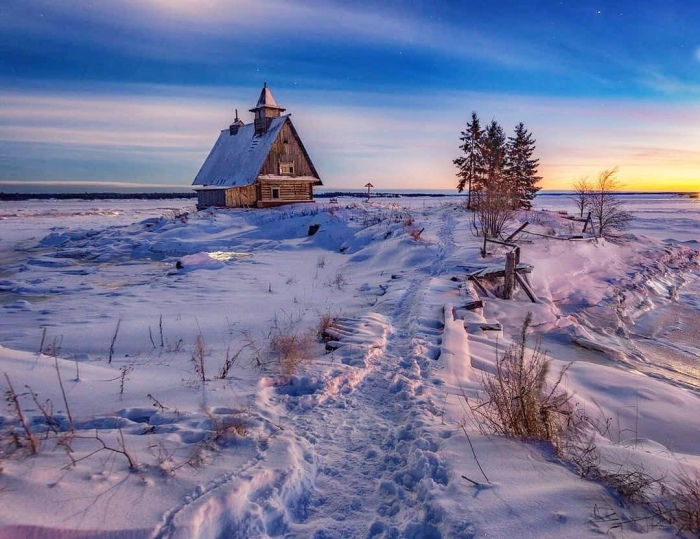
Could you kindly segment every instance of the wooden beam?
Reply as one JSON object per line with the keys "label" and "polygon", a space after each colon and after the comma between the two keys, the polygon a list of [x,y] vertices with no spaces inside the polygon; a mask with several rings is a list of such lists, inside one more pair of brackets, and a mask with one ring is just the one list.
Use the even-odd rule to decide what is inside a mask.
{"label": "wooden beam", "polygon": [[479,290],[487,297],[491,297],[492,298],[494,297],[492,293],[487,290],[483,285],[484,284],[480,283],[476,276],[470,276],[469,279],[474,282],[474,283]]}
{"label": "wooden beam", "polygon": [[475,300],[477,301],[473,301],[469,302],[463,306],[459,307],[459,309],[469,310],[473,310],[479,308],[483,308],[483,302],[480,300]]}
{"label": "wooden beam", "polygon": [[515,231],[504,240],[505,242],[509,242],[519,233],[526,227],[529,225],[529,222],[526,222],[523,224]]}
{"label": "wooden beam", "polygon": [[506,246],[513,248],[517,247],[517,245],[512,243],[509,243],[505,241],[502,241],[488,238],[484,238],[484,246],[486,242],[488,242],[498,244]]}
{"label": "wooden beam", "polygon": [[495,322],[493,323],[484,323],[479,326],[482,331],[502,331],[502,326],[500,322]]}
{"label": "wooden beam", "polygon": [[525,292],[533,303],[538,303],[538,299],[534,292],[526,281],[517,273],[515,273],[515,278]]}
{"label": "wooden beam", "polygon": [[[474,272],[467,277],[472,280],[475,277],[486,279],[496,278],[505,276],[505,270],[500,268],[484,268]],[[533,272],[534,266],[527,264],[521,263],[516,266],[516,272],[521,274],[525,274]]]}

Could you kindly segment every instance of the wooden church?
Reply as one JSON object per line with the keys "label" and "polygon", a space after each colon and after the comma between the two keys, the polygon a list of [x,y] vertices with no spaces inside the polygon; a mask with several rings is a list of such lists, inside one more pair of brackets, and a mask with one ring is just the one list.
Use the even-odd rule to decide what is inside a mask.
{"label": "wooden church", "polygon": [[320,178],[290,118],[290,114],[281,115],[286,110],[277,104],[269,88],[265,83],[255,108],[249,110],[255,114],[253,123],[245,124],[238,118],[238,111],[233,123],[221,133],[193,182],[193,187],[198,193],[198,209],[212,206],[227,207],[267,207],[300,202],[313,202],[313,187],[322,185]]}

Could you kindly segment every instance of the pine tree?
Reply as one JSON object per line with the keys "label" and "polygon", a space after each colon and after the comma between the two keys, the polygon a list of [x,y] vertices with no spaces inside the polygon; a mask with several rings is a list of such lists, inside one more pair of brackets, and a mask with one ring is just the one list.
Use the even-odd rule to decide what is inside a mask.
{"label": "pine tree", "polygon": [[497,187],[501,190],[502,185],[496,185],[502,183],[505,177],[504,174],[507,164],[507,153],[506,136],[501,126],[493,119],[490,124],[485,129],[482,146],[482,153],[485,169],[485,186],[487,189],[491,187]]}
{"label": "pine tree", "polygon": [[530,209],[532,205],[531,201],[535,198],[536,194],[541,188],[536,185],[542,178],[537,175],[539,160],[532,158],[535,148],[535,141],[522,122],[515,126],[515,136],[508,137],[507,150],[506,175],[513,186],[515,197],[515,206],[524,209]]}
{"label": "pine tree", "polygon": [[452,160],[459,170],[457,174],[459,181],[457,187],[458,191],[462,193],[467,186],[467,208],[471,208],[472,191],[480,191],[483,187],[485,170],[482,151],[482,141],[484,134],[477,113],[473,111],[471,117],[471,122],[467,123],[466,128],[461,134],[460,140],[462,143],[459,148],[464,152],[464,155]]}

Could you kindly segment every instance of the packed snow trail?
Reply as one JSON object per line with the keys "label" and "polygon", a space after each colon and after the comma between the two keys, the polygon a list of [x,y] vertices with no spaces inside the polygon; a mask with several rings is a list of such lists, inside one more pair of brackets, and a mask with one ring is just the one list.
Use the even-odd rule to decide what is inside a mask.
{"label": "packed snow trail", "polygon": [[[342,401],[322,405],[305,413],[303,425],[308,437],[313,437],[319,472],[309,499],[307,521],[292,526],[290,536],[327,538],[346,537],[464,537],[469,535],[469,522],[451,522],[446,519],[434,492],[445,488],[450,480],[447,468],[437,453],[440,441],[424,427],[432,420],[426,397],[430,390],[426,363],[436,358],[440,335],[440,305],[426,302],[433,294],[429,289],[435,284],[431,276],[440,272],[451,245],[441,242],[438,249],[439,255],[428,269],[418,268],[386,317],[386,345],[379,353],[369,359],[362,382]],[[439,236],[449,236],[449,225]],[[338,414],[337,405],[343,408]]]}
{"label": "packed snow trail", "polygon": [[[421,245],[416,248],[429,250],[422,265],[387,283],[383,302],[355,316],[336,320],[337,349],[327,357],[331,362],[323,381],[298,375],[291,384],[262,389],[259,405],[278,410],[289,432],[271,440],[268,453],[261,461],[253,463],[240,477],[228,476],[199,491],[186,503],[165,516],[163,528],[153,535],[161,538],[168,529],[178,538],[194,532],[201,537],[310,537],[330,539],[344,537],[397,537],[420,538],[468,537],[472,535],[470,522],[454,518],[440,505],[452,476],[438,453],[442,437],[449,438],[453,430],[429,428],[439,423],[431,395],[430,365],[439,356],[443,302],[442,295],[447,288],[456,293],[457,284],[439,276],[444,273],[444,265],[454,249],[453,232],[452,208],[435,236],[438,245]],[[280,464],[276,452],[287,454]],[[298,475],[291,478],[284,466]],[[245,483],[260,484],[258,489]],[[285,497],[284,490],[294,493]]]}

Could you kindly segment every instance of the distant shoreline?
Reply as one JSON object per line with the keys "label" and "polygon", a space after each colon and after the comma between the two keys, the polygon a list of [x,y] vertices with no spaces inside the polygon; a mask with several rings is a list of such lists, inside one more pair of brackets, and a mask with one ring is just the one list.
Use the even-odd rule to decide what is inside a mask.
{"label": "distant shoreline", "polygon": [[8,193],[0,192],[0,200],[5,201],[42,200],[68,200],[72,199],[87,200],[96,200],[100,199],[113,200],[139,199],[150,200],[168,199],[197,198],[196,192],[163,192],[125,193],[107,192],[63,193]]}
{"label": "distant shoreline", "polygon": [[[196,192],[151,192],[131,193],[109,192],[57,193],[10,193],[0,192],[0,201],[47,200],[126,200],[131,199],[154,200],[181,199],[193,199],[198,198]],[[372,192],[369,198],[404,198],[427,197],[467,197],[466,193],[458,193],[451,190],[408,190],[389,190]],[[327,199],[340,197],[367,198],[367,192],[360,189],[318,191],[313,195],[318,199]],[[700,198],[700,193],[689,192],[667,191],[652,192],[648,191],[622,191],[615,194],[629,196],[641,196],[672,195],[691,198]],[[561,196],[572,196],[574,192],[566,191],[541,191],[538,196],[556,197]]]}

